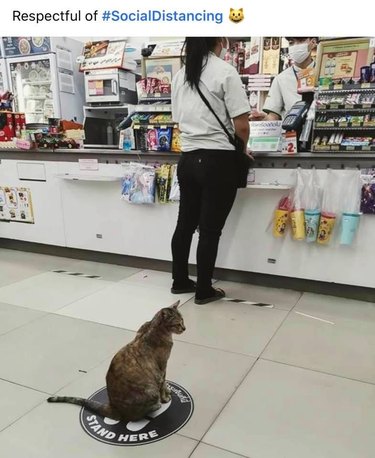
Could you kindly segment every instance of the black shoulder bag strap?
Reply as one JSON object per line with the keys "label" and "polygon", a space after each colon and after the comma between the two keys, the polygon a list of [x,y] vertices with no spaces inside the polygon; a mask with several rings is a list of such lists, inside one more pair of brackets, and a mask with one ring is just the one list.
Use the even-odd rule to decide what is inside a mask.
{"label": "black shoulder bag strap", "polygon": [[210,104],[207,99],[203,94],[201,90],[197,84],[196,88],[201,98],[207,107],[215,117],[227,136],[230,143],[234,146],[236,146],[236,144],[235,140],[223,123],[217,115]]}

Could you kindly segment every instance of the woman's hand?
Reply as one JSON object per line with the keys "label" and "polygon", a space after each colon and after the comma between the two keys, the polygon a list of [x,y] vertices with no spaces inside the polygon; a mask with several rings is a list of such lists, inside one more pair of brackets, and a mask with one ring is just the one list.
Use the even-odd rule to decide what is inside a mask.
{"label": "woman's hand", "polygon": [[264,120],[264,119],[267,115],[265,112],[261,111],[254,110],[250,113],[249,117],[249,121],[260,121]]}
{"label": "woman's hand", "polygon": [[254,161],[255,161],[255,159],[253,155],[251,150],[247,148],[245,152],[250,158],[251,159]]}

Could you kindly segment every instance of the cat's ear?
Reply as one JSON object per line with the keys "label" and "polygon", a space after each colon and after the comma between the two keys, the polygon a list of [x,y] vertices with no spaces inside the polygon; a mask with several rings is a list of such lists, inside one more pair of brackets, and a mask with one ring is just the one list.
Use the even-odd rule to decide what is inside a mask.
{"label": "cat's ear", "polygon": [[235,10],[233,8],[230,8],[230,13],[231,13]]}
{"label": "cat's ear", "polygon": [[171,305],[170,308],[175,309],[177,309],[178,308],[180,304],[180,300],[178,300],[178,301]]}
{"label": "cat's ear", "polygon": [[243,8],[240,8],[239,10],[242,14],[243,12]]}

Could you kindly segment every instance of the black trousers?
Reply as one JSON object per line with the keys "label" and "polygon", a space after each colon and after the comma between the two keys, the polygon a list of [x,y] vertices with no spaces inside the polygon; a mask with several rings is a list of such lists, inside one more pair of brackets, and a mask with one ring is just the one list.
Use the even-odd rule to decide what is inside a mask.
{"label": "black trousers", "polygon": [[198,150],[188,153],[183,153],[178,164],[177,173],[180,189],[180,201],[177,225],[172,240],[172,250],[173,262],[172,273],[175,285],[185,285],[188,279],[188,261],[192,238],[195,231],[199,226],[199,240],[197,250],[197,282],[196,297],[203,298],[212,293],[211,283],[217,255],[219,241],[225,222],[235,200],[237,189],[236,165],[234,158],[234,151],[215,150]]}

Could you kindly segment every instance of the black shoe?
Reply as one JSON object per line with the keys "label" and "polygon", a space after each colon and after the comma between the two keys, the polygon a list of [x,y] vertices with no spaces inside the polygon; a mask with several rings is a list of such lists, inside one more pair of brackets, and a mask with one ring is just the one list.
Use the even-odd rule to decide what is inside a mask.
{"label": "black shoe", "polygon": [[218,288],[212,288],[212,294],[208,297],[199,299],[196,297],[194,302],[198,305],[202,305],[219,300],[225,297],[225,293],[222,289]]}
{"label": "black shoe", "polygon": [[196,291],[196,284],[194,281],[190,280],[187,283],[180,285],[173,283],[171,290],[171,293],[174,294],[195,293]]}

